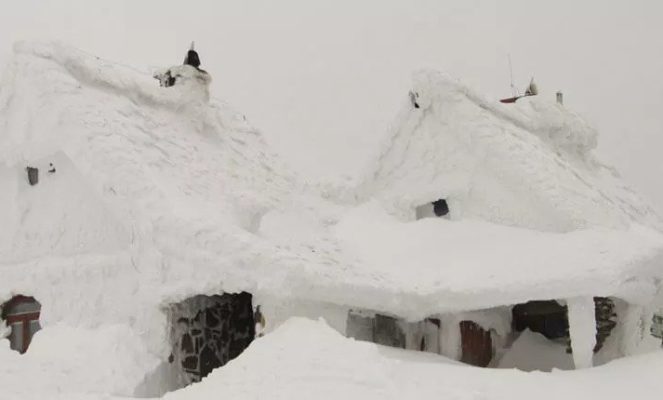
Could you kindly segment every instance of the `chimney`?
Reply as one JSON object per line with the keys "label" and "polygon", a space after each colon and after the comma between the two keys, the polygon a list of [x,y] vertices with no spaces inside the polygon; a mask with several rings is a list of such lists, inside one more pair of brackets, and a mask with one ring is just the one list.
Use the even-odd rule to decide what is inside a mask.
{"label": "chimney", "polygon": [[563,105],[563,93],[560,91],[559,90],[556,94],[556,102],[561,105]]}

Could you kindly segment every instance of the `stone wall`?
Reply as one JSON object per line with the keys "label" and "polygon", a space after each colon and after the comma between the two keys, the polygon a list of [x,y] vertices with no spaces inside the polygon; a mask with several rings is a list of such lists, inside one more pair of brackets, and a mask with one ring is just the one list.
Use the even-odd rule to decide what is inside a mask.
{"label": "stone wall", "polygon": [[239,355],[253,341],[255,334],[255,328],[251,294],[244,292],[237,294],[229,294],[209,296],[199,295],[171,306],[171,340],[173,348],[169,361],[180,369],[186,383],[190,383],[199,381],[214,369],[222,366]]}

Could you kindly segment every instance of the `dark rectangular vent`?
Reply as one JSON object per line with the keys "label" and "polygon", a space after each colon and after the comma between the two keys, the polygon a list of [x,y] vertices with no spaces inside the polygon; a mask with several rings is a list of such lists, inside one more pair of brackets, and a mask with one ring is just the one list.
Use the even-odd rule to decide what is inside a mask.
{"label": "dark rectangular vent", "polygon": [[439,217],[446,216],[449,212],[449,208],[447,203],[445,199],[440,199],[432,203],[433,205],[433,210],[435,215]]}
{"label": "dark rectangular vent", "polygon": [[39,172],[38,168],[30,167],[29,166],[25,169],[27,170],[29,184],[33,186],[37,184],[39,179]]}

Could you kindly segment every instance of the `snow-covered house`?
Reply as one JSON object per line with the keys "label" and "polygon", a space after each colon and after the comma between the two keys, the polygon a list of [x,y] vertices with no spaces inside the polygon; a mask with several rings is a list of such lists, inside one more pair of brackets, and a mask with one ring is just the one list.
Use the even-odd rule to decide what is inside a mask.
{"label": "snow-covered house", "polygon": [[[197,381],[250,346],[256,332],[253,310],[260,304],[267,336],[291,316],[323,317],[331,327],[345,335],[390,346],[429,351],[479,366],[520,366],[542,358],[582,367],[657,346],[648,329],[658,304],[663,257],[663,237],[657,215],[591,154],[597,134],[580,119],[554,102],[530,100],[508,107],[484,99],[450,78],[426,71],[415,76],[418,109],[405,102],[394,128],[357,186],[332,188],[305,184],[269,151],[261,135],[242,116],[208,95],[208,79],[183,79],[169,89],[158,87],[149,75],[102,60],[63,45],[16,44],[15,54],[0,86],[0,234],[0,304],[21,293],[41,303],[40,330],[34,337],[26,357],[17,358],[0,345],[0,387],[6,376],[45,374],[53,368],[68,372],[68,380],[34,379],[37,389],[153,396]],[[27,166],[39,169],[38,183],[29,184]],[[3,374],[4,359],[13,361],[12,374]],[[553,339],[550,344],[534,331]]]}
{"label": "snow-covered house", "polygon": [[[580,118],[554,101],[533,98],[509,107],[488,100],[449,77],[425,70],[414,77],[419,107],[405,106],[357,195],[373,209],[373,219],[353,223],[357,231],[360,225],[376,227],[373,236],[358,235],[352,246],[370,260],[385,268],[402,269],[418,274],[419,287],[413,292],[440,294],[436,311],[410,344],[405,336],[399,343],[410,348],[425,347],[431,327],[452,317],[452,330],[461,336],[441,335],[457,343],[435,344],[431,347],[453,357],[481,365],[500,365],[503,354],[526,344],[513,343],[525,328],[567,344],[569,333],[577,339],[569,344],[576,366],[592,365],[592,350],[602,350],[598,363],[633,351],[633,339],[638,330],[648,331],[659,290],[658,277],[661,272],[660,235],[661,221],[654,211],[620,180],[615,171],[599,162],[592,153],[597,143],[597,133]],[[585,330],[585,352],[577,348],[581,339],[573,332]],[[387,214],[406,224],[388,223]],[[441,215],[450,220],[426,220]],[[453,313],[438,316],[444,309]],[[609,338],[609,348],[602,347]],[[538,368],[546,368],[545,360]]]}

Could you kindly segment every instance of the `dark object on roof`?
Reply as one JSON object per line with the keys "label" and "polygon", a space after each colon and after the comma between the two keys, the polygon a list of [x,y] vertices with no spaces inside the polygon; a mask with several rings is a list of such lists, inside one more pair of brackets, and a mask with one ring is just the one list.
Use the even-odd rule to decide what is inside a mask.
{"label": "dark object on roof", "polygon": [[440,199],[432,203],[433,205],[433,210],[435,214],[437,217],[441,217],[447,215],[449,212],[449,208],[447,203],[445,199]]}
{"label": "dark object on roof", "polygon": [[416,92],[410,91],[409,94],[410,100],[414,108],[418,109],[420,106],[418,103],[417,98],[418,100],[419,94]]}
{"label": "dark object on roof", "polygon": [[524,95],[527,96],[533,96],[538,95],[538,88],[536,84],[532,78],[526,90]]}
{"label": "dark object on roof", "polygon": [[514,97],[502,99],[499,101],[502,103],[508,103],[506,104],[514,103],[523,96],[516,96]]}
{"label": "dark object on roof", "polygon": [[525,97],[533,96],[538,95],[538,88],[532,77],[529,85],[528,86],[523,95],[517,95],[513,97],[502,99],[499,101],[507,104],[514,103],[519,99]]}
{"label": "dark object on roof", "polygon": [[26,169],[27,171],[29,184],[33,186],[37,184],[39,179],[39,172],[38,168],[36,168],[28,166]]}
{"label": "dark object on roof", "polygon": [[201,64],[200,59],[198,53],[194,50],[195,42],[192,42],[190,47],[184,60],[184,65],[189,65],[194,67],[198,69]]}
{"label": "dark object on roof", "polygon": [[51,173],[55,173],[56,171],[56,169],[52,163],[49,164],[49,168],[48,172]]}
{"label": "dark object on roof", "polygon": [[198,54],[195,50],[189,50],[185,59],[184,64],[186,65],[190,65],[196,68],[198,68],[199,67],[201,63]]}

